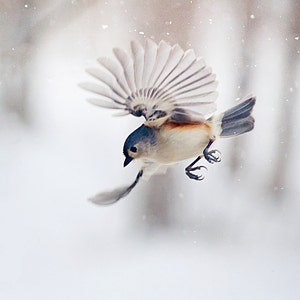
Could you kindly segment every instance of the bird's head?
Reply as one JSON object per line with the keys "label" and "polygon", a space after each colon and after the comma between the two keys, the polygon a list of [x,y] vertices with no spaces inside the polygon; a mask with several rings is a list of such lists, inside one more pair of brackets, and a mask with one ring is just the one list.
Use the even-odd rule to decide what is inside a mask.
{"label": "bird's head", "polygon": [[124,167],[128,165],[132,160],[137,159],[144,157],[147,157],[151,147],[151,145],[155,144],[155,139],[154,130],[151,128],[144,125],[142,125],[128,136],[124,144],[123,148],[123,152],[125,156]]}

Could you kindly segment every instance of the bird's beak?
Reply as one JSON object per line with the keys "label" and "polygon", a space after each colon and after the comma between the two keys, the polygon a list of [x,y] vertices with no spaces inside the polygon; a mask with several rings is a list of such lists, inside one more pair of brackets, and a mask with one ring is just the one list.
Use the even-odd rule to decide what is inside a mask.
{"label": "bird's beak", "polygon": [[125,167],[134,159],[132,157],[128,156],[126,156],[123,166]]}

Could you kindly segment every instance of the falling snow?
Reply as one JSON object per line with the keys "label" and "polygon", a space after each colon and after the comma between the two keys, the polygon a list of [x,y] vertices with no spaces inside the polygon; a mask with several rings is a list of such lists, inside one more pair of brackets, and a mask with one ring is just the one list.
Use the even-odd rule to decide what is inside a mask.
{"label": "falling snow", "polygon": [[[286,11],[278,9],[289,2],[274,1],[278,8],[254,5],[251,10],[233,13],[236,1],[151,1],[151,5],[136,1],[3,1],[2,32],[0,132],[0,222],[1,249],[0,262],[0,299],[86,299],[135,299],[224,299],[228,300],[255,299],[298,299],[300,292],[299,280],[300,268],[300,190],[297,176],[300,166],[298,157],[299,139],[298,100],[290,144],[283,137],[289,131],[280,125],[281,109],[291,107],[299,97],[299,76],[289,79],[285,63],[290,61],[283,51],[288,46],[299,46],[299,31],[287,32],[291,22]],[[217,76],[219,97],[217,104],[220,112],[249,93],[257,95],[257,103],[254,113],[256,124],[253,133],[246,135],[236,144],[229,140],[217,141],[216,148],[222,150],[222,163],[210,166],[204,182],[190,182],[184,172],[185,162],[174,167],[168,178],[158,176],[157,187],[167,192],[159,199],[161,207],[146,200],[152,195],[151,181],[142,183],[130,196],[114,206],[99,209],[85,200],[93,193],[127,183],[139,166],[123,169],[122,142],[130,131],[142,122],[137,118],[112,118],[111,113],[91,106],[84,100],[90,96],[78,89],[76,84],[87,79],[84,68],[94,68],[97,57],[113,55],[110,49],[122,46],[130,54],[130,40],[136,39],[142,42],[149,37],[158,43],[163,37],[169,44],[178,42],[184,48],[191,45],[204,58]],[[281,151],[279,157],[288,165],[287,182],[283,184],[272,184],[273,176],[277,169],[277,149],[280,144],[292,147],[290,152]],[[261,23],[253,48],[246,49],[249,40],[244,34],[248,26],[256,27],[258,19]],[[242,164],[238,163],[236,174],[231,169],[231,155],[235,149],[243,159]],[[192,17],[183,9],[186,3],[191,7],[202,5]],[[13,100],[21,95],[24,102],[14,108]],[[161,222],[157,221],[165,208],[167,217]],[[245,71],[250,73],[252,79],[245,84]],[[27,109],[28,115],[23,118],[16,116]],[[184,35],[181,27],[190,22]],[[281,193],[285,194],[283,198],[273,196]],[[242,61],[243,54],[251,61]],[[59,12],[60,2],[65,10]]]}

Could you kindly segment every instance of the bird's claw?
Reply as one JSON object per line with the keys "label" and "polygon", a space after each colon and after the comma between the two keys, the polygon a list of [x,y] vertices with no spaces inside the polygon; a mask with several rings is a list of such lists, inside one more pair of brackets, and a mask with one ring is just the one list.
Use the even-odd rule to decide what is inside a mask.
{"label": "bird's claw", "polygon": [[205,158],[208,162],[212,164],[215,163],[220,162],[221,160],[221,152],[218,150],[213,150],[209,151],[204,151],[204,153],[203,153]]}
{"label": "bird's claw", "polygon": [[187,168],[186,171],[186,175],[191,179],[198,180],[196,181],[201,181],[205,178],[204,175],[200,174],[202,175],[197,175],[191,172],[198,170],[201,170],[202,168],[206,170],[208,169],[204,166],[197,166],[195,167]]}

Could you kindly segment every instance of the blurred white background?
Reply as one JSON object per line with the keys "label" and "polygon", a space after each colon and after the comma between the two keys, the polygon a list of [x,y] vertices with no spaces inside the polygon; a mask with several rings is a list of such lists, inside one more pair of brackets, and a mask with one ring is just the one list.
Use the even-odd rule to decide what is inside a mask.
{"label": "blurred white background", "polygon": [[[0,213],[0,299],[268,299],[298,299],[300,292],[300,223],[299,146],[300,122],[299,115],[300,1],[250,0],[137,1],[67,0],[63,1],[1,0],[0,5]],[[219,110],[232,106],[236,98],[253,93],[258,98],[255,110],[256,126],[253,132],[238,139],[217,141],[216,147],[222,152],[222,163],[209,166],[203,182],[190,181],[183,171],[188,162],[177,165],[165,175],[141,183],[128,197],[110,207],[98,207],[88,202],[87,198],[95,193],[132,182],[139,165],[130,165],[124,170],[122,148],[125,137],[143,121],[134,117],[114,118],[109,111],[95,107],[84,101],[88,94],[78,88],[78,83],[89,79],[84,70],[97,65],[98,56],[112,56],[111,49],[116,46],[129,49],[130,40],[137,39],[142,42],[145,38],[179,44],[185,49],[193,47],[198,55],[203,56],[217,75],[219,83]]]}

